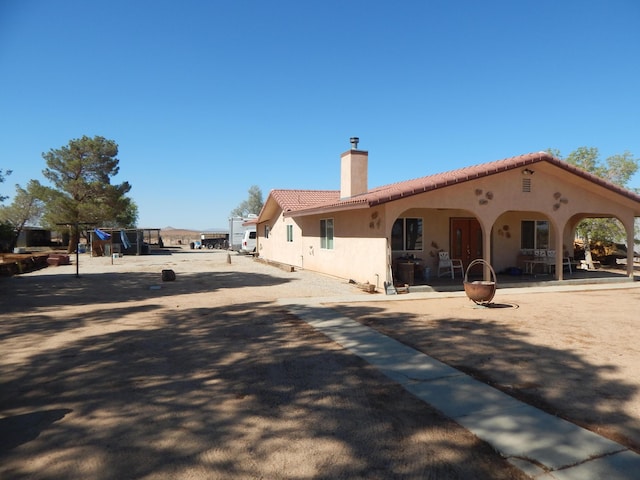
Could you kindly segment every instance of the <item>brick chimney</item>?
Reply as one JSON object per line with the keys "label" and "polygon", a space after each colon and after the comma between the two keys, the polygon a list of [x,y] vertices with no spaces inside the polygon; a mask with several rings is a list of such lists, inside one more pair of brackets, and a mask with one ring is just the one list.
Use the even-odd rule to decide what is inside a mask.
{"label": "brick chimney", "polygon": [[368,151],[357,150],[358,137],[352,137],[351,142],[354,147],[341,155],[341,181],[340,196],[342,199],[351,197],[368,192]]}

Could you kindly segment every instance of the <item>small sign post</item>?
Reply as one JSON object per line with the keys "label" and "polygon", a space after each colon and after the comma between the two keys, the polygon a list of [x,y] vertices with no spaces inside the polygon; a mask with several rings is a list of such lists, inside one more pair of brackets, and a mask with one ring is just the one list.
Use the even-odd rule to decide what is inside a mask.
{"label": "small sign post", "polygon": [[80,239],[79,235],[80,229],[80,225],[84,226],[84,227],[92,225],[96,225],[96,223],[86,222],[69,222],[65,223],[58,223],[55,225],[64,225],[68,227],[73,226],[75,235],[76,243],[75,247],[76,255],[76,278],[79,278],[79,252],[78,243]]}

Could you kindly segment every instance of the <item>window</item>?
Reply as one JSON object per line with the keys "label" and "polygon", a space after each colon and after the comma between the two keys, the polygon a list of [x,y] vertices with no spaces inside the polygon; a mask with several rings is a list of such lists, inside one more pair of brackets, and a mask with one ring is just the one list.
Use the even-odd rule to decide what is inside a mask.
{"label": "window", "polygon": [[534,221],[528,220],[526,221],[522,221],[521,226],[521,249],[549,249],[549,221]]}
{"label": "window", "polygon": [[293,225],[287,225],[287,242],[293,242]]}
{"label": "window", "polygon": [[423,250],[423,225],[422,218],[398,218],[394,223],[391,236],[392,250],[419,251]]}
{"label": "window", "polygon": [[334,231],[334,224],[333,219],[321,219],[320,222],[320,227],[321,249],[333,249]]}
{"label": "window", "polygon": [[264,228],[264,237],[265,239],[269,238],[269,234],[270,230],[269,225],[265,225]]}

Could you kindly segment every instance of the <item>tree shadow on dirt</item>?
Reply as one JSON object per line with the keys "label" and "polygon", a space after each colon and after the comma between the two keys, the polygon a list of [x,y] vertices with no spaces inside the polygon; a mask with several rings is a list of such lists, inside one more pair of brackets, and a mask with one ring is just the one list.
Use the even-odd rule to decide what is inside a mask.
{"label": "tree shadow on dirt", "polygon": [[163,307],[156,305],[123,305],[104,309],[87,309],[78,315],[61,318],[47,313],[37,313],[23,312],[23,315],[3,315],[0,327],[0,342],[10,341],[24,335],[39,336],[47,336],[76,329],[102,324],[106,325],[118,319],[128,316],[133,316],[141,314],[149,314]]}
{"label": "tree shadow on dirt", "polygon": [[276,276],[250,272],[213,272],[179,273],[175,281],[162,281],[160,270],[158,273],[139,272],[83,274],[79,278],[72,274],[47,275],[16,277],[5,280],[0,291],[0,302],[5,312],[22,312],[28,309],[75,305],[88,305],[96,303],[119,303],[185,294],[191,294],[236,288],[273,286],[288,283],[292,280]]}
{"label": "tree shadow on dirt", "polygon": [[[185,309],[165,315],[162,322],[147,330],[131,328],[84,338],[72,338],[53,349],[34,352],[28,360],[3,373],[0,395],[0,415],[14,426],[27,421],[29,416],[48,411],[30,434],[9,442],[0,437],[0,477],[45,479],[196,478],[274,478],[391,479],[395,478],[490,479],[524,478],[488,446],[302,322],[269,303],[248,303],[220,308]],[[106,308],[91,315],[106,320],[112,309]],[[0,423],[0,436],[9,435]]]}
{"label": "tree shadow on dirt", "polygon": [[505,324],[481,318],[472,319],[442,318],[427,319],[406,313],[390,313],[376,307],[342,306],[335,307],[341,313],[407,345],[539,408],[596,432],[640,452],[640,419],[625,414],[620,405],[630,402],[638,390],[637,386],[611,377],[618,369],[612,365],[597,365],[568,349],[556,349],[529,342],[526,333],[509,328]]}

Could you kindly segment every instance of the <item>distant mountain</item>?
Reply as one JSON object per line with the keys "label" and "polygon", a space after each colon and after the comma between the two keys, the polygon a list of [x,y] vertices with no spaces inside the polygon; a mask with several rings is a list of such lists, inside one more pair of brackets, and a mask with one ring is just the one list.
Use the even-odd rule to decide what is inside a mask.
{"label": "distant mountain", "polygon": [[167,234],[171,233],[186,232],[228,232],[229,228],[227,227],[213,227],[200,230],[201,229],[177,228],[170,226],[162,227],[161,231],[167,233]]}
{"label": "distant mountain", "polygon": [[165,227],[164,227],[160,230],[165,231],[199,231],[198,229],[186,228],[177,228],[169,226]]}

